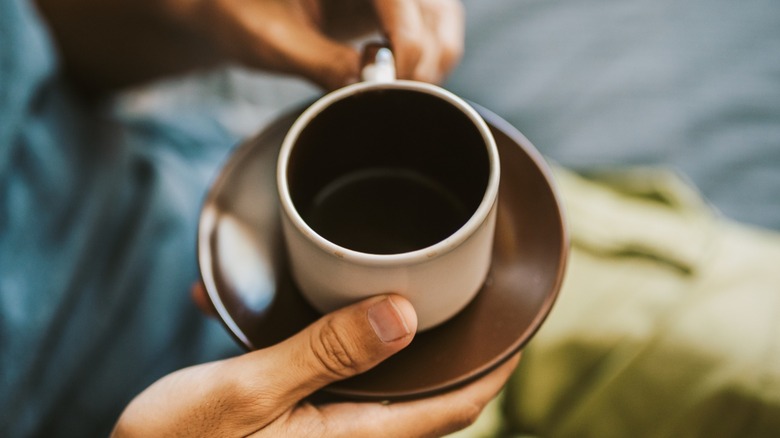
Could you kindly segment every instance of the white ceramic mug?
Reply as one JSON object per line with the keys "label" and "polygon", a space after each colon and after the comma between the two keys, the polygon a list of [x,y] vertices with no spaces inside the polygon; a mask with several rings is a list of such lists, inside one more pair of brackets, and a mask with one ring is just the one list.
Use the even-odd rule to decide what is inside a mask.
{"label": "white ceramic mug", "polygon": [[439,325],[462,310],[479,292],[490,268],[499,184],[499,155],[488,125],[471,106],[457,96],[437,86],[416,81],[396,80],[392,53],[386,48],[377,48],[363,70],[363,80],[325,95],[301,114],[284,139],[278,160],[277,183],[281,206],[282,226],[291,272],[301,293],[316,309],[324,313],[376,294],[394,292],[409,298],[417,313],[419,331]]}

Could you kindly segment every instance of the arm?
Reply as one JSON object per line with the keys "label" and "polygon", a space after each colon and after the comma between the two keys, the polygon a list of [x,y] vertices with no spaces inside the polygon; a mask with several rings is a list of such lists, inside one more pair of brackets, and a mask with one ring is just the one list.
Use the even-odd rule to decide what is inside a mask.
{"label": "arm", "polygon": [[37,0],[41,13],[49,24],[68,76],[80,88],[90,92],[118,89],[162,77],[213,66],[223,61],[212,42],[189,25],[185,9],[176,10],[175,2],[148,0]]}

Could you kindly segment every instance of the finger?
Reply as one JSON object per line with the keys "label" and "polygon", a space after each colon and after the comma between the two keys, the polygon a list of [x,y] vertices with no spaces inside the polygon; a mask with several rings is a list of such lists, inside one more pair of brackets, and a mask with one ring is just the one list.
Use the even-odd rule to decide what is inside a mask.
{"label": "finger", "polygon": [[191,292],[191,297],[194,302],[203,314],[210,317],[216,317],[217,313],[216,309],[211,301],[208,296],[204,286],[200,281],[192,285]]}
{"label": "finger", "polygon": [[313,392],[333,382],[365,372],[408,345],[411,341],[417,328],[417,318],[413,308],[408,301],[398,295],[385,295],[366,300],[327,315],[291,338],[275,346],[237,358],[234,364],[245,377],[242,381],[256,383],[244,389],[244,395],[253,399],[252,404],[256,406],[260,398],[267,400],[275,412],[280,414]]}
{"label": "finger", "polygon": [[[442,436],[464,428],[474,423],[484,408],[499,392],[517,365],[520,355],[516,355],[498,368],[482,378],[462,388],[429,398],[405,402],[388,404],[372,403],[339,403],[317,407],[304,405],[299,408],[282,424],[273,426],[282,428],[299,428],[301,424],[313,424],[324,425],[329,436],[339,437],[358,436],[385,437]],[[296,432],[308,432],[296,429]]]}
{"label": "finger", "polygon": [[405,347],[411,342],[417,327],[417,316],[411,304],[405,299],[396,295],[389,295],[370,299],[327,315],[283,344],[278,345],[273,353],[281,356],[278,363],[288,363],[293,367],[298,381],[289,380],[290,398],[296,402],[328,384],[365,372],[393,354]]}
{"label": "finger", "polygon": [[437,83],[441,82],[457,64],[463,55],[465,24],[464,11],[460,2],[456,0],[420,0],[420,7],[429,43],[430,48],[424,51],[421,59],[414,73],[415,79]]}
{"label": "finger", "polygon": [[320,12],[305,9],[303,5],[293,2],[240,2],[225,0],[219,2],[205,2],[214,6],[207,10],[213,12],[214,17],[207,17],[208,27],[229,57],[235,58],[247,66],[303,76],[326,89],[334,89],[357,80],[359,71],[359,55],[354,48],[330,39],[321,32],[317,16]]}
{"label": "finger", "polygon": [[484,377],[462,388],[432,398],[382,406],[386,411],[380,416],[371,421],[353,419],[351,424],[354,429],[346,430],[343,436],[377,436],[381,437],[406,436],[442,436],[464,428],[474,423],[488,402],[498,394],[518,363],[519,356],[515,356],[497,369]]}
{"label": "finger", "polygon": [[352,47],[331,40],[313,29],[303,27],[284,38],[275,38],[279,52],[285,54],[291,72],[301,75],[329,91],[357,81],[359,77],[360,60],[358,52]]}
{"label": "finger", "polygon": [[399,78],[406,79],[411,79],[423,53],[424,45],[424,25],[420,10],[415,0],[374,0],[377,16],[381,29],[389,40],[396,60],[396,73]]}

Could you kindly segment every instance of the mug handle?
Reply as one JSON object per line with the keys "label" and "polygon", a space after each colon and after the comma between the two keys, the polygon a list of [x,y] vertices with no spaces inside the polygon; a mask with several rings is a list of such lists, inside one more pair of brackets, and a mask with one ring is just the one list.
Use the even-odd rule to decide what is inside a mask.
{"label": "mug handle", "polygon": [[362,80],[366,82],[378,82],[382,83],[395,81],[396,77],[395,63],[393,54],[389,47],[385,44],[379,43],[367,43],[363,49],[362,60],[362,68],[361,70]]}

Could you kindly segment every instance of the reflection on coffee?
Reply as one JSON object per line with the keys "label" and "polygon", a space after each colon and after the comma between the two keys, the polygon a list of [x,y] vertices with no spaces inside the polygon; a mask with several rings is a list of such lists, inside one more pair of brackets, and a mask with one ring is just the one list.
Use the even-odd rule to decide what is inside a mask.
{"label": "reflection on coffee", "polygon": [[395,254],[421,249],[439,242],[452,234],[466,222],[471,214],[462,201],[441,184],[417,171],[393,168],[374,168],[355,171],[344,175],[329,183],[316,194],[310,206],[301,210],[304,221],[321,236],[343,247],[357,251],[378,254]]}

